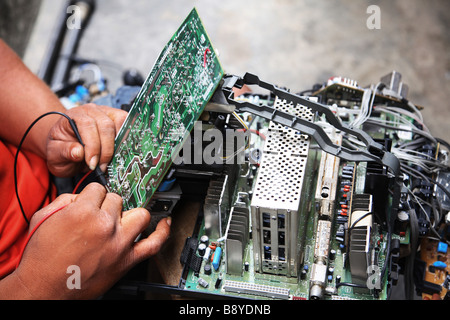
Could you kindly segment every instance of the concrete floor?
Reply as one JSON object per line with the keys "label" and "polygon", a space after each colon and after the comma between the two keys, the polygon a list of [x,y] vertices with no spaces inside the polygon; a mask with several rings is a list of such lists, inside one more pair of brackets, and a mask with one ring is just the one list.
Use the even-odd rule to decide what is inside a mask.
{"label": "concrete floor", "polygon": [[[318,0],[230,0],[226,1],[196,0],[139,1],[113,0],[97,0],[97,9],[81,43],[79,53],[83,57],[113,62],[124,68],[137,68],[146,77],[163,47],[192,8],[196,7],[215,47],[219,50],[221,63],[227,72],[241,75],[248,71],[259,75],[261,79],[298,91],[309,88],[315,83],[324,81],[334,74],[354,79],[362,86],[378,82],[380,77],[394,70],[399,71],[410,88],[408,99],[417,104],[425,106],[424,117],[433,134],[450,141],[450,108],[448,104],[450,100],[450,2],[446,0],[390,0],[368,1],[342,0],[330,1]],[[25,60],[32,70],[37,72],[59,10],[64,1],[44,0]],[[381,30],[368,30],[366,23],[370,15],[365,12],[370,4],[377,4],[381,10]],[[112,90],[121,85],[121,77],[118,69],[105,64],[103,70]]]}

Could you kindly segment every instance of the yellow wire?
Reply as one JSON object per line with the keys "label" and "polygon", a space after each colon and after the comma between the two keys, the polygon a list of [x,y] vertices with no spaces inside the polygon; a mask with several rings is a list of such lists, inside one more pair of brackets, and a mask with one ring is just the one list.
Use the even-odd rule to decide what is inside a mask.
{"label": "yellow wire", "polygon": [[[232,113],[233,115],[240,124],[244,127],[247,132],[249,131],[249,128],[242,118],[234,111]],[[234,154],[227,157],[222,157],[223,160],[226,160],[232,157],[233,157],[243,150],[241,149],[242,150],[237,150]],[[247,144],[244,150],[246,150],[249,148],[250,144],[250,135],[247,142]]]}
{"label": "yellow wire", "polygon": [[249,130],[248,126],[246,124],[242,118],[234,111],[233,111],[232,115],[233,113],[233,115],[241,124],[246,130]]}

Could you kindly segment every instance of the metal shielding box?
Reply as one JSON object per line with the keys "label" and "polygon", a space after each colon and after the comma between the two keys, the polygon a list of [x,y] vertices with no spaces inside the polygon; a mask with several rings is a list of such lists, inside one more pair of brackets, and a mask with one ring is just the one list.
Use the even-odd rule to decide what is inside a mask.
{"label": "metal shielding box", "polygon": [[[300,252],[298,244],[299,229],[299,209],[302,198],[302,190],[308,156],[310,141],[310,137],[292,129],[270,122],[269,127],[256,182],[254,187],[251,208],[253,243],[255,270],[259,272],[283,275],[294,277],[298,275],[298,259]],[[277,98],[274,105],[276,109],[284,111],[311,121],[313,120],[313,115],[309,108],[301,105],[294,105],[284,100]]]}

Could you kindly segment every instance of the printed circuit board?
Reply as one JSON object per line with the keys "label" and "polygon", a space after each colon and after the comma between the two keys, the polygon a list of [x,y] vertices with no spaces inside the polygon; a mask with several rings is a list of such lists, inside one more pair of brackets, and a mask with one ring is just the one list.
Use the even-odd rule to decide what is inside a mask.
{"label": "printed circuit board", "polygon": [[115,140],[115,152],[107,171],[107,189],[122,196],[123,200],[124,210],[140,207],[146,207],[172,163],[201,113],[217,87],[224,73],[219,61],[197,12],[194,8],[164,48],[147,78],[132,106],[126,119]]}

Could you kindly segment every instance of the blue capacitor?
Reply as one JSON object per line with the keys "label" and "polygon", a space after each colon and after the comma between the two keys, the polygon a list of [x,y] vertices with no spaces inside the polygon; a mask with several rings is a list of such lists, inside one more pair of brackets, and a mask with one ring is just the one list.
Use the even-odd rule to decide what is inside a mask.
{"label": "blue capacitor", "polygon": [[447,243],[441,242],[438,243],[437,252],[440,253],[446,254],[448,249],[448,247]]}
{"label": "blue capacitor", "polygon": [[435,261],[433,264],[434,267],[441,269],[446,269],[447,266],[446,263],[445,263],[441,261]]}
{"label": "blue capacitor", "polygon": [[222,253],[222,248],[220,247],[218,247],[215,249],[214,256],[212,264],[215,270],[217,271],[219,267]]}

